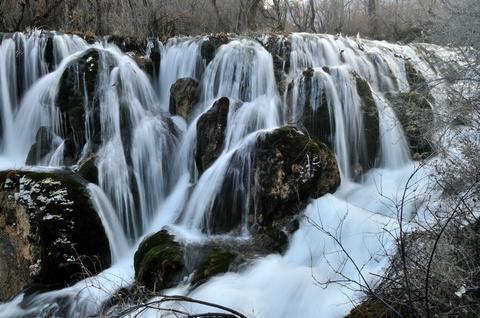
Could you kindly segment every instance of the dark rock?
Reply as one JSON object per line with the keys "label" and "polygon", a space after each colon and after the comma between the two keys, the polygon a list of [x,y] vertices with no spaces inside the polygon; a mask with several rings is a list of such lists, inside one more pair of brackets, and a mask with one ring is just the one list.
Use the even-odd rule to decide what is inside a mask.
{"label": "dark rock", "polygon": [[274,70],[275,77],[280,93],[284,93],[283,92],[285,88],[285,78],[288,73],[290,69],[290,57],[292,49],[291,47],[291,43],[286,36],[279,36],[274,34],[270,35],[267,41],[264,46],[267,51],[272,55]]}
{"label": "dark rock", "polygon": [[309,198],[317,198],[325,194],[334,192],[340,183],[340,175],[334,154],[330,151],[326,145],[314,139],[310,139],[292,127],[284,127],[267,134],[257,141],[253,166],[253,178],[254,182],[253,193],[255,212],[259,225],[270,225],[276,220],[288,215],[295,215],[306,203]]}
{"label": "dark rock", "polygon": [[96,165],[96,161],[98,157],[97,155],[93,154],[82,160],[79,167],[78,174],[88,181],[92,183],[98,184],[98,169]]}
{"label": "dark rock", "polygon": [[85,277],[87,273],[96,274],[110,265],[109,243],[100,220],[90,201],[87,189],[80,179],[70,172],[45,173],[25,171],[5,171],[0,173],[0,246],[0,277],[0,299],[6,300],[21,290],[34,284],[48,289],[64,287]]}
{"label": "dark rock", "polygon": [[225,137],[225,130],[227,126],[227,122],[230,102],[228,98],[222,97],[216,101],[212,107],[197,120],[197,140],[195,160],[198,169],[200,173],[206,170],[219,156],[222,150]]}
{"label": "dark rock", "polygon": [[[261,227],[268,227],[273,226],[275,222],[283,221],[298,214],[306,204],[309,198],[317,198],[325,194],[335,191],[340,182],[340,176],[337,164],[333,154],[326,145],[314,139],[310,139],[293,127],[284,127],[275,130],[258,139],[246,157],[237,153],[233,156],[218,195],[214,202],[206,223],[206,231],[212,233],[223,233],[238,230],[239,225],[245,222],[245,214],[249,215],[248,225],[256,224]],[[277,233],[273,233],[274,239],[282,237]]]}
{"label": "dark rock", "polygon": [[[72,156],[77,160],[85,145],[86,126],[87,121],[90,128],[90,138],[93,142],[93,151],[97,150],[101,143],[100,109],[99,104],[98,91],[99,82],[98,74],[100,66],[98,51],[91,49],[86,52],[67,67],[60,80],[60,85],[57,97],[57,106],[64,117],[63,138],[70,140],[74,149]],[[87,99],[87,105],[84,104]]]}
{"label": "dark rock", "polygon": [[207,65],[214,59],[216,52],[216,50],[223,44],[227,44],[230,40],[227,33],[222,33],[216,34],[218,35],[207,37],[209,38],[204,41],[203,40],[200,50],[201,55]]}
{"label": "dark rock", "polygon": [[208,254],[203,257],[192,279],[192,284],[200,284],[206,281],[210,278],[216,275],[228,272],[231,264],[237,256],[236,254],[228,250],[217,247],[209,251]]}
{"label": "dark rock", "polygon": [[182,117],[187,120],[192,110],[194,105],[199,101],[200,95],[199,82],[192,78],[181,78],[176,81],[170,88],[170,101],[169,110],[172,115],[178,115]]}
{"label": "dark rock", "polygon": [[[334,114],[330,114],[330,109],[325,91],[326,90],[320,90],[320,96],[312,96],[313,88],[319,83],[315,83],[314,75],[315,73],[312,68],[307,68],[304,72],[299,84],[299,107],[303,107],[303,112],[298,125],[305,129],[309,136],[316,138],[330,147],[333,148],[333,141],[335,133]],[[291,95],[292,86],[290,86],[288,95]]]}
{"label": "dark rock", "polygon": [[45,49],[44,54],[45,61],[47,64],[47,65],[49,72],[52,72],[55,68],[54,48],[53,43],[53,35],[51,35],[47,37]]}
{"label": "dark rock", "polygon": [[378,110],[370,87],[368,83],[356,74],[354,74],[357,92],[361,100],[361,108],[363,115],[363,122],[366,145],[366,150],[367,152],[364,157],[360,156],[360,165],[366,170],[374,166],[380,147],[380,131]]}
{"label": "dark rock", "polygon": [[140,55],[134,55],[133,58],[136,63],[139,67],[141,69],[152,79],[155,78],[156,74],[153,61],[149,58],[144,57],[146,56]]}
{"label": "dark rock", "polygon": [[171,287],[178,283],[179,277],[184,270],[184,259],[183,261],[184,247],[174,240],[174,236],[170,235],[167,230],[163,230],[143,240],[134,256],[135,277],[138,284],[142,285],[152,291],[157,291]]}
{"label": "dark rock", "polygon": [[430,142],[431,132],[431,127],[434,117],[429,94],[422,93],[418,91],[414,90],[408,93],[400,93],[396,95],[389,95],[387,96],[391,102],[394,110],[396,113],[398,118],[404,129],[411,151],[414,155],[414,159],[423,159],[429,156],[433,150]]}
{"label": "dark rock", "polygon": [[35,143],[31,147],[26,160],[26,165],[36,165],[42,163],[43,159],[51,152],[55,149],[54,141],[55,135],[48,127],[43,126],[38,129],[35,139]]}
{"label": "dark rock", "polygon": [[150,53],[150,59],[151,59],[154,72],[156,78],[158,76],[160,69],[161,55],[161,51],[157,41],[153,41],[154,45]]}

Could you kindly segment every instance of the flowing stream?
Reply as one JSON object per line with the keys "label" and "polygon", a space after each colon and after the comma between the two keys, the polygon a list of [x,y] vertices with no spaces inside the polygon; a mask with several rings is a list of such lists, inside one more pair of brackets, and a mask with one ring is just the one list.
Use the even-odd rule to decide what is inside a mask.
{"label": "flowing stream", "polygon": [[[42,166],[75,168],[95,150],[99,185],[89,184],[92,201],[100,216],[110,243],[113,265],[102,273],[64,289],[31,295],[20,294],[10,301],[0,305],[0,317],[42,316],[51,313],[60,317],[82,317],[95,314],[118,289],[131,285],[134,279],[133,254],[141,239],[167,225],[181,242],[200,242],[213,239],[249,239],[247,176],[252,162],[251,145],[267,132],[287,124],[302,127],[309,125],[305,104],[313,105],[311,112],[325,111],[330,129],[327,133],[339,165],[342,180],[337,192],[311,201],[303,212],[305,217],[292,237],[285,255],[274,254],[259,258],[238,272],[217,276],[192,291],[188,289],[188,279],[166,293],[181,294],[231,307],[250,317],[342,317],[353,307],[352,301],[361,296],[356,282],[374,284],[378,279],[372,274],[379,273],[389,264],[383,250],[394,247],[391,238],[385,236],[385,229],[395,231],[398,225],[395,202],[417,165],[412,159],[403,130],[386,96],[390,93],[407,92],[409,88],[404,59],[418,60],[424,74],[430,71],[415,49],[398,45],[352,38],[305,34],[294,34],[278,40],[279,45],[288,41],[291,51],[280,70],[287,85],[277,85],[274,58],[260,42],[268,39],[235,38],[218,47],[214,59],[207,64],[200,53],[205,37],[171,39],[165,43],[148,43],[146,52],[155,45],[159,47],[161,60],[156,76],[150,78],[131,57],[105,41],[89,44],[77,36],[54,34],[49,37],[39,30],[28,34],[5,35],[0,44],[0,169],[22,168],[39,127],[49,127],[56,137],[55,147],[42,162]],[[94,114],[85,100],[85,128],[75,134],[76,143],[81,145],[81,152],[74,162],[65,161],[66,141],[64,137],[65,120],[56,106],[62,76],[70,66],[92,50],[98,53],[97,97],[100,113]],[[223,150],[213,164],[200,175],[195,167],[196,122],[221,97],[227,97],[233,106],[229,110]],[[230,171],[232,159],[242,164],[233,186],[241,195],[239,199],[245,212],[241,219],[241,232],[218,236],[210,231],[210,213],[223,181]],[[169,114],[170,87],[176,80],[187,77],[198,79],[201,95],[188,120]],[[368,123],[363,115],[362,92],[358,91],[357,78],[363,79],[372,93],[374,110],[379,114],[379,149],[373,156],[369,147]],[[427,171],[421,171],[409,192],[421,193]],[[407,215],[416,213],[423,197],[419,194],[406,210]],[[98,117],[102,137],[97,141],[92,121]],[[76,82],[79,91],[86,90],[87,81],[80,77]],[[185,306],[193,312],[205,309],[198,305]],[[141,316],[157,316],[158,312],[150,309]]]}

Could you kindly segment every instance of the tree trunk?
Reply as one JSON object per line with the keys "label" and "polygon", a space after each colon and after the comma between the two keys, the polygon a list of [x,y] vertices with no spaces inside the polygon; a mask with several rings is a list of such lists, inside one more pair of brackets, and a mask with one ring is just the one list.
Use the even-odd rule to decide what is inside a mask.
{"label": "tree trunk", "polygon": [[379,34],[377,34],[378,30],[378,25],[377,4],[377,0],[369,0],[368,3],[368,18],[369,30],[369,34],[371,37],[375,37]]}

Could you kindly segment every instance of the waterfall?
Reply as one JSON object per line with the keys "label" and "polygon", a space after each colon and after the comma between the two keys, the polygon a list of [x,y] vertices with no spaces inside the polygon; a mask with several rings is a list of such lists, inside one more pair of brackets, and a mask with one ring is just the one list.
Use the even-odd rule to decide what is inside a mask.
{"label": "waterfall", "polygon": [[[373,283],[389,261],[379,253],[393,244],[391,240],[380,241],[378,236],[385,229],[396,231],[395,206],[387,197],[395,197],[417,165],[411,160],[409,146],[389,94],[406,93],[410,88],[405,67],[405,58],[420,62],[422,75],[431,71],[414,49],[394,44],[337,36],[296,33],[275,39],[277,45],[288,43],[291,50],[280,65],[275,62],[278,56],[267,49],[263,40],[234,37],[216,47],[213,59],[207,60],[202,54],[202,47],[210,37],[177,37],[162,43],[152,39],[145,50],[147,58],[157,47],[160,55],[159,67],[152,79],[130,57],[113,44],[99,41],[89,45],[81,37],[50,32],[34,31],[29,34],[17,33],[4,37],[0,44],[0,167],[4,169],[25,166],[29,151],[36,141],[39,130],[44,129],[53,136],[51,147],[31,169],[46,165],[77,171],[85,161],[93,159],[98,170],[98,184],[88,184],[88,190],[109,239],[113,265],[97,276],[88,278],[68,288],[33,295],[21,294],[9,302],[0,305],[0,316],[44,315],[51,310],[56,315],[78,317],[96,313],[117,290],[134,282],[133,253],[143,238],[167,225],[180,241],[201,243],[211,240],[249,239],[256,216],[249,214],[255,199],[250,196],[256,142],[277,128],[286,125],[297,127],[305,136],[317,138],[334,150],[343,181],[337,192],[310,201],[284,255],[276,254],[255,259],[239,273],[228,273],[214,278],[190,292],[187,279],[170,291],[222,304],[256,317],[296,317],[300,311],[304,317],[335,317],[343,315],[350,309],[347,298],[358,298],[357,292],[331,284],[319,287],[314,283],[332,281],[344,275],[358,281],[358,272],[339,250],[328,231],[339,231],[351,256],[363,266],[361,272]],[[205,131],[197,131],[197,126],[223,96],[228,102],[225,129],[217,155],[204,172],[196,168],[197,141]],[[179,79],[189,77],[199,82],[200,96],[189,118],[169,114],[170,88]],[[216,231],[213,207],[234,206],[234,230]],[[420,175],[409,193],[424,186],[424,175]],[[407,215],[416,213],[414,203],[407,207]],[[146,311],[144,316],[155,315],[155,311]],[[223,202],[223,195],[235,202]]]}

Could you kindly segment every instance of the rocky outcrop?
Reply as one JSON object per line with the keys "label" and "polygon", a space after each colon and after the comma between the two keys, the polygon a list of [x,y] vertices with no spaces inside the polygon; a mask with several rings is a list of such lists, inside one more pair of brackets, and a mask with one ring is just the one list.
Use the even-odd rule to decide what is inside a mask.
{"label": "rocky outcrop", "polygon": [[[309,138],[293,127],[283,127],[266,134],[257,140],[246,159],[244,155],[234,155],[230,163],[220,191],[214,202],[207,226],[209,232],[216,233],[223,233],[235,230],[242,222],[245,217],[245,211],[248,211],[250,225],[255,225],[261,228],[276,225],[277,230],[288,222],[290,218],[298,214],[306,204],[309,198],[317,198],[327,193],[334,192],[340,182],[340,174],[334,155],[326,145],[314,139]],[[277,232],[272,235],[280,238],[281,234]]]}
{"label": "rocky outcrop", "polygon": [[216,101],[212,107],[197,120],[197,139],[195,159],[197,167],[200,173],[206,170],[219,156],[222,150],[225,137],[225,130],[227,126],[227,122],[230,102],[228,98],[224,97]]}
{"label": "rocky outcrop", "polygon": [[181,78],[172,85],[170,89],[170,97],[169,110],[172,115],[178,115],[182,117],[187,120],[192,110],[194,105],[199,101],[200,95],[199,82],[192,78]]}
{"label": "rocky outcrop", "polygon": [[207,252],[201,259],[200,263],[199,263],[191,282],[194,286],[202,283],[206,281],[210,278],[216,275],[228,272],[233,262],[237,256],[236,252],[219,247],[214,247]]}
{"label": "rocky outcrop", "polygon": [[89,199],[89,195],[82,180],[70,172],[57,171],[53,173],[22,171],[6,171],[0,173],[0,254],[0,299],[8,299],[26,287],[37,285],[43,288],[59,288],[73,283],[83,278],[89,273],[96,274],[110,265],[110,257],[109,244],[101,222]]}
{"label": "rocky outcrop", "polygon": [[140,245],[134,256],[135,278],[138,284],[144,286],[151,291],[157,291],[171,287],[177,284],[181,278],[181,274],[184,270],[184,262],[183,258],[184,252],[184,248],[180,243],[176,242],[174,236],[170,234],[165,229],[144,239]]}

